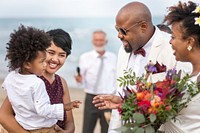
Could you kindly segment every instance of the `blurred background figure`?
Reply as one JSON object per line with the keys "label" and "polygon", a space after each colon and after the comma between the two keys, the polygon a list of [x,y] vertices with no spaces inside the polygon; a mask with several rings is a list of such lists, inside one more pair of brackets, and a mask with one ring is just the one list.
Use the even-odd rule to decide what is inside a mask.
{"label": "blurred background figure", "polygon": [[115,85],[116,77],[115,78],[116,72],[116,55],[110,52],[105,49],[107,42],[106,34],[103,30],[98,30],[93,32],[93,36],[92,40],[93,46],[93,50],[85,53],[81,55],[79,60],[80,74],[76,75],[75,78],[77,82],[83,84],[84,86],[84,90],[86,94],[84,112],[83,129],[83,133],[93,133],[96,125],[97,120],[100,119],[101,131],[101,133],[107,133],[108,129],[108,122],[109,112],[112,110],[99,110],[93,105],[92,101],[95,96],[101,94],[114,94],[116,91]]}

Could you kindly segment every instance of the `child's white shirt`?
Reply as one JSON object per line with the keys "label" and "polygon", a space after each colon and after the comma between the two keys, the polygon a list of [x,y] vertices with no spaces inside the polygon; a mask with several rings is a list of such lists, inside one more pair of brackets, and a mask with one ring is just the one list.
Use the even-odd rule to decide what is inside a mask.
{"label": "child's white shirt", "polygon": [[19,74],[17,71],[11,71],[5,79],[2,85],[2,88],[6,90],[10,102],[15,113],[15,117],[17,121],[23,128],[27,130],[31,130],[38,129],[46,127],[50,127],[56,124],[57,120],[63,120],[64,114],[64,109],[63,104],[55,104],[51,105],[50,102],[48,94],[47,94],[45,85],[43,81],[35,75],[34,74],[26,75]]}

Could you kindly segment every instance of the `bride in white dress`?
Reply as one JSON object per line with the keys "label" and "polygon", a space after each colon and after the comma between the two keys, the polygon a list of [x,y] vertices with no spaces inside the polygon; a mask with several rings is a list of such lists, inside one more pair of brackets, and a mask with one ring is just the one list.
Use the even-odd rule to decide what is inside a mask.
{"label": "bride in white dress", "polygon": [[[200,54],[200,6],[192,2],[184,3],[179,2],[177,6],[172,6],[169,8],[169,12],[167,16],[165,18],[165,22],[172,26],[172,34],[170,42],[174,51],[174,55],[176,56],[176,60],[179,61],[185,62],[189,62],[192,64],[193,68],[191,75],[192,76],[190,80],[194,82],[198,82],[200,78],[200,58],[199,60]],[[161,127],[164,129],[165,133],[200,133],[200,94],[195,95],[188,104],[187,108],[184,108],[179,114],[176,118],[178,119],[175,122],[173,121],[168,122]],[[194,88],[194,89],[198,89],[200,87],[196,88],[198,87]]]}

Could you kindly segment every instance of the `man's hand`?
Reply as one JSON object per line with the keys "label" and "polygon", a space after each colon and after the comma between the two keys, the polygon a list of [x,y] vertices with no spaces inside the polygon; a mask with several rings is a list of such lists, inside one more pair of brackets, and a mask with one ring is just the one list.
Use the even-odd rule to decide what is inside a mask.
{"label": "man's hand", "polygon": [[101,110],[108,109],[117,109],[121,100],[122,99],[118,96],[112,95],[98,95],[93,98],[93,102],[94,106]]}

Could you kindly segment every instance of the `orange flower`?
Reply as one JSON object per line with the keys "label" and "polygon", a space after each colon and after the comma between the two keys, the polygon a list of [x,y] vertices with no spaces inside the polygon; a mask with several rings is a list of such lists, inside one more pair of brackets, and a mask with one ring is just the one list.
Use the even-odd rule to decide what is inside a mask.
{"label": "orange flower", "polygon": [[156,108],[154,107],[150,107],[148,110],[148,114],[156,114],[157,112]]}
{"label": "orange flower", "polygon": [[138,100],[143,100],[145,95],[144,94],[143,92],[138,92],[136,95]]}
{"label": "orange flower", "polygon": [[152,96],[152,94],[150,93],[148,93],[144,96],[144,100],[150,100]]}
{"label": "orange flower", "polygon": [[154,107],[158,108],[159,106],[159,102],[160,104],[161,98],[159,96],[155,95],[153,99],[154,100],[150,100],[152,101],[150,102],[152,107]]}

